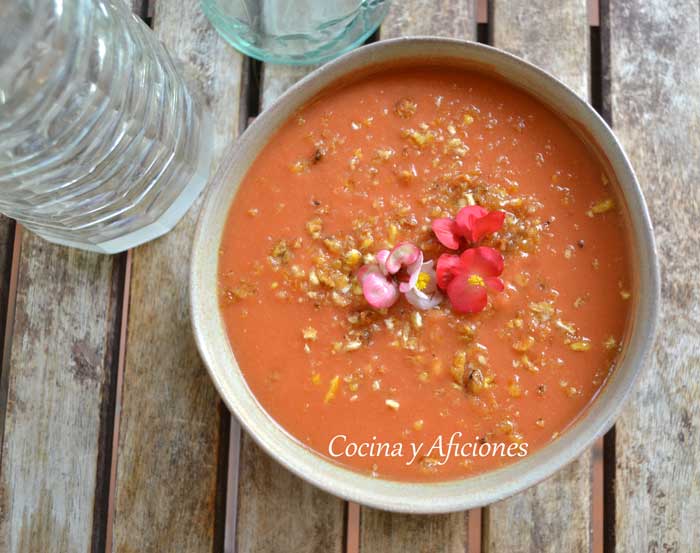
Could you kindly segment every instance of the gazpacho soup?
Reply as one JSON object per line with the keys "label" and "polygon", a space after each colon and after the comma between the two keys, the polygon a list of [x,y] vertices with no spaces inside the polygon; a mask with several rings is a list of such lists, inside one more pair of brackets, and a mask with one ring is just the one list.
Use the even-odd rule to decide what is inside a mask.
{"label": "gazpacho soup", "polygon": [[265,410],[293,437],[327,459],[362,473],[393,480],[428,481],[462,478],[515,462],[559,437],[586,409],[613,371],[623,343],[631,295],[627,229],[615,186],[595,152],[558,116],[529,94],[484,71],[439,64],[382,68],[327,90],[284,123],[250,166],[230,209],[221,244],[218,268],[220,307],[235,357],[250,388]]}

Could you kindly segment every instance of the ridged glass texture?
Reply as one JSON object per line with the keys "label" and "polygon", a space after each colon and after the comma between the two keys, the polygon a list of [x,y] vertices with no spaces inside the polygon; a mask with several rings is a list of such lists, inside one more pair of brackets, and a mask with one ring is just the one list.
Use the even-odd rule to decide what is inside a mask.
{"label": "ridged glass texture", "polygon": [[183,215],[205,185],[211,159],[208,119],[180,76],[170,56],[148,27],[131,14],[124,0],[11,0],[0,3],[0,212],[16,219],[36,234],[54,242],[107,253],[122,251],[166,233]]}

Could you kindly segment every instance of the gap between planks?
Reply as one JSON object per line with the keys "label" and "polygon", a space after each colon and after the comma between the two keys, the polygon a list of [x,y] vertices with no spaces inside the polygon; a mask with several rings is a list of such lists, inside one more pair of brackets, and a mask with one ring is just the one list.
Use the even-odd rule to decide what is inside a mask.
{"label": "gap between planks", "polygon": [[120,418],[122,401],[123,379],[126,355],[127,331],[131,277],[132,257],[131,248],[126,254],[122,301],[118,357],[117,368],[112,443],[112,453],[110,461],[109,490],[107,504],[107,513],[105,535],[105,553],[112,553],[113,536],[112,536],[114,516],[116,482],[118,455],[118,445],[120,425]]}
{"label": "gap between planks", "polygon": [[0,468],[2,465],[2,456],[3,452],[5,415],[7,406],[11,349],[12,337],[14,328],[15,308],[21,246],[23,230],[20,224],[15,224],[14,234],[12,242],[12,252],[9,272],[4,334],[3,338],[2,363],[0,370]]}

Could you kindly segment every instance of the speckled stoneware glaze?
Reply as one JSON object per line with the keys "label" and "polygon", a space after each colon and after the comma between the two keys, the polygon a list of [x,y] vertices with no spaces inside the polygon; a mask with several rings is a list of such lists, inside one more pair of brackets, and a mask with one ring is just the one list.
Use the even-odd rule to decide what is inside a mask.
{"label": "speckled stoneware glaze", "polygon": [[[488,46],[463,41],[425,37],[380,41],[356,50],[316,70],[287,91],[253,123],[223,157],[223,161],[209,188],[199,221],[193,248],[191,271],[191,313],[196,340],[202,357],[221,396],[245,429],[263,449],[291,471],[318,487],[346,499],[386,510],[417,513],[439,513],[479,507],[517,493],[548,477],[580,455],[611,427],[642,370],[653,340],[658,308],[659,282],[656,249],[646,205],[634,173],[620,145],[607,125],[591,107],[557,79],[523,60]],[[593,403],[559,439],[514,464],[469,478],[438,483],[406,483],[374,478],[344,468],[328,461],[302,445],[270,418],[248,388],[229,343],[218,305],[217,280],[218,247],[229,207],[245,174],[258,153],[285,121],[299,108],[335,82],[382,64],[402,65],[435,61],[466,67],[475,67],[495,74],[514,85],[527,91],[564,118],[599,154],[616,180],[630,232],[630,244],[634,278],[632,314],[625,344],[616,369]]]}

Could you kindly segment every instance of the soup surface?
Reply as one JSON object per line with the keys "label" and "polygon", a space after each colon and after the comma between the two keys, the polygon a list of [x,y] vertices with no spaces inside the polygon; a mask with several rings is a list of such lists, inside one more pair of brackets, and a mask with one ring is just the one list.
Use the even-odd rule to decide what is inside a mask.
{"label": "soup surface", "polygon": [[[624,223],[613,188],[597,158],[564,122],[529,95],[484,73],[447,67],[384,70],[325,93],[284,124],[252,164],[231,207],[220,250],[219,268],[220,304],[234,354],[251,389],[267,412],[294,437],[320,454],[353,469],[389,479],[428,481],[463,477],[511,463],[556,439],[587,407],[614,368],[624,333],[631,293]],[[362,266],[377,266],[377,253],[407,242],[420,249],[426,262],[479,246],[495,249],[503,257],[502,291],[488,289],[488,304],[474,313],[457,312],[444,290],[441,303],[428,309],[415,308],[402,294],[388,309],[369,305],[357,274]],[[436,219],[454,218],[461,209],[474,205],[505,214],[502,227],[453,251],[441,244],[431,226]],[[386,280],[390,287],[407,280],[406,267]]]}

